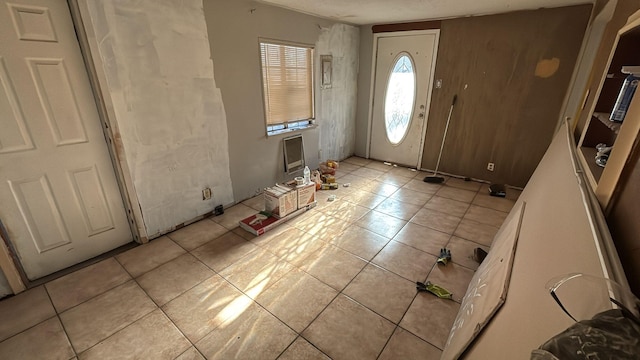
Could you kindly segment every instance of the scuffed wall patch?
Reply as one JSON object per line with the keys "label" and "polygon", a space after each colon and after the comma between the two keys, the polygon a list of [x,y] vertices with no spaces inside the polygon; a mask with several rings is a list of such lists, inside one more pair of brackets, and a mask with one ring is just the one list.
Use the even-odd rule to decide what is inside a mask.
{"label": "scuffed wall patch", "polygon": [[542,78],[548,78],[554,75],[558,71],[560,64],[560,59],[555,57],[550,59],[543,59],[538,62],[535,71],[535,76]]}
{"label": "scuffed wall patch", "polygon": [[[99,54],[107,80],[108,94],[111,98],[122,144],[143,215],[146,229],[151,238],[210,211],[218,204],[228,205],[234,201],[230,175],[226,116],[220,92],[215,83],[202,0],[188,0],[177,2],[170,0],[142,0],[133,2],[125,0],[92,0],[87,3],[92,20],[84,26],[92,26],[99,45]],[[203,201],[201,195],[204,187],[213,189],[213,200]]]}
{"label": "scuffed wall patch", "polygon": [[320,132],[320,149],[322,156],[321,160],[332,159],[341,160],[353,154],[355,150],[355,124],[357,100],[357,82],[359,54],[359,30],[355,27],[343,24],[336,24],[328,28],[323,28],[316,44],[317,63],[321,65],[320,56],[327,55],[332,55],[332,66],[331,87],[320,90],[317,107],[317,115]]}

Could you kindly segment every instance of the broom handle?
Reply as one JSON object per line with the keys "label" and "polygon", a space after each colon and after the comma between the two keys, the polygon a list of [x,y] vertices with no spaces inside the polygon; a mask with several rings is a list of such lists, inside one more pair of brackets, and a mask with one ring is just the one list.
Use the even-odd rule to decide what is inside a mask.
{"label": "broom handle", "polygon": [[437,174],[444,146],[449,125],[453,109],[455,104],[457,100],[457,93],[453,98],[448,115],[442,142],[441,145],[437,162],[433,177],[434,176],[438,175]]}

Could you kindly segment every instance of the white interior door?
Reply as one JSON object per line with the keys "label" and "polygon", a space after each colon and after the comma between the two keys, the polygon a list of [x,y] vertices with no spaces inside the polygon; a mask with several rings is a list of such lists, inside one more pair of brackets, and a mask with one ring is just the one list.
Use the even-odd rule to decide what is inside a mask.
{"label": "white interior door", "polygon": [[428,30],[399,36],[395,35],[378,37],[375,61],[375,74],[371,124],[370,157],[376,159],[419,168],[429,107],[432,79],[435,63],[439,30]]}
{"label": "white interior door", "polygon": [[31,279],[38,278],[98,255],[132,241],[132,237],[90,86],[66,0],[2,0],[0,7],[0,215],[27,275]]}

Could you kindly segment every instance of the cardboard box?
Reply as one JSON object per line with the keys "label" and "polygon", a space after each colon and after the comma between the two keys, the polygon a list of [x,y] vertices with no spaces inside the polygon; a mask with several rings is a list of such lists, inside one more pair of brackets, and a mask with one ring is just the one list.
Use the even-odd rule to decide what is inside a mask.
{"label": "cardboard box", "polygon": [[275,218],[283,218],[294,211],[298,209],[297,191],[294,189],[284,185],[277,184],[273,187],[265,189],[264,193],[265,205],[265,211],[272,214]]}
{"label": "cardboard box", "polygon": [[298,200],[298,208],[304,207],[313,203],[316,201],[315,197],[316,185],[313,181],[312,183],[298,186],[296,187]]}
{"label": "cardboard box", "polygon": [[308,184],[296,185],[296,181],[285,182],[286,186],[296,189],[297,193],[297,199],[298,197],[297,203],[298,209],[311,204],[316,202],[315,194],[316,190],[316,185],[314,181]]}

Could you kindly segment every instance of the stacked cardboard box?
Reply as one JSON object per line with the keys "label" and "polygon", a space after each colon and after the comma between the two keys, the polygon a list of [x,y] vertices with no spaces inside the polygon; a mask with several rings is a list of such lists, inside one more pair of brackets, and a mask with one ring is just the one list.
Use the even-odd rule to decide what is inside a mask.
{"label": "stacked cardboard box", "polygon": [[272,214],[275,218],[283,218],[294,211],[298,209],[298,192],[293,188],[283,185],[276,184],[275,186],[265,189],[264,193],[265,205],[265,211]]}
{"label": "stacked cardboard box", "polygon": [[264,193],[265,205],[265,211],[259,213],[251,216],[240,221],[239,224],[242,228],[258,236],[286,221],[316,206],[315,193],[315,183],[297,185],[294,181],[283,185],[278,184],[270,188],[265,189]]}
{"label": "stacked cardboard box", "polygon": [[316,202],[315,197],[316,185],[313,181],[307,184],[300,185],[296,185],[296,181],[292,181],[284,184],[287,186],[295,189],[297,193],[297,204],[298,209]]}

